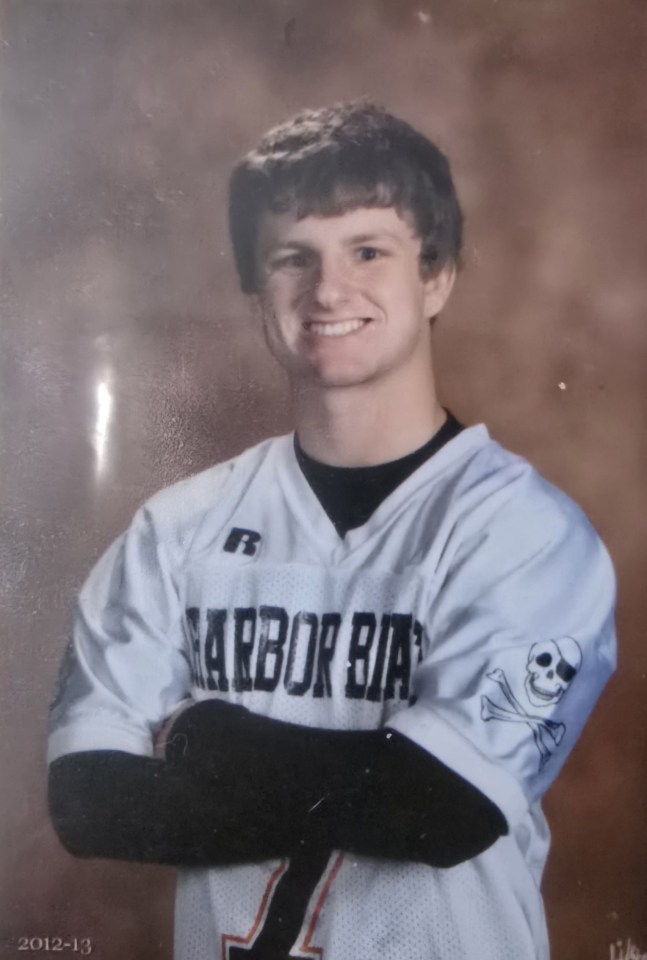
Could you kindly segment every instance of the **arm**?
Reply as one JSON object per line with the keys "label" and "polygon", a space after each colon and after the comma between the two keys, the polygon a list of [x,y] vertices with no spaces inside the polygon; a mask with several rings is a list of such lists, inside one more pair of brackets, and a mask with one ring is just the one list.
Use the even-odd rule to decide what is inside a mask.
{"label": "arm", "polygon": [[187,866],[212,866],[277,858],[289,854],[299,842],[299,830],[294,824],[282,823],[260,804],[252,810],[252,795],[246,798],[243,790],[217,791],[212,784],[202,783],[164,761],[111,750],[81,752],[58,758],[49,769],[49,807],[51,819],[62,844],[72,855]]}
{"label": "arm", "polygon": [[465,777],[499,806],[511,828],[526,817],[529,808],[547,792],[567,759],[616,664],[614,615],[615,577],[608,553],[578,506],[527,468],[497,496],[485,496],[481,504],[470,503],[445,550],[449,559],[446,575],[430,610],[428,621],[433,625],[433,640],[419,665],[415,681],[416,703],[391,717],[391,726]]}
{"label": "arm", "polygon": [[[497,808],[472,786],[406,738],[389,730],[341,732],[311,729],[264,718],[218,701],[205,701],[182,714],[174,726],[166,762],[111,751],[79,753],[56,760],[50,774],[50,812],[61,841],[72,854],[187,865],[211,865],[255,861],[293,854],[304,845],[345,850],[364,855],[425,862],[433,866],[451,866],[481,852],[507,830],[505,821]],[[245,769],[253,771],[253,782],[240,775]]]}
{"label": "arm", "polygon": [[[287,854],[303,841],[386,856],[456,862],[485,847],[503,828],[498,811],[461,779],[420,749],[421,784],[412,784],[408,758],[379,732],[319,732],[266,721],[263,730],[253,730],[248,721],[221,742],[225,750],[219,784],[176,758],[168,763],[151,759],[152,737],[189,693],[190,672],[181,625],[183,610],[170,572],[180,565],[171,544],[156,531],[151,514],[143,509],[127,533],[105,555],[82,590],[75,621],[73,644],[66,656],[50,721],[50,806],[53,822],[65,846],[75,854],[188,865],[251,861]],[[248,764],[261,762],[266,752],[278,760],[263,778],[263,790],[253,789],[239,776]],[[444,804],[456,815],[456,845],[447,851],[447,830],[432,829],[433,812]],[[392,828],[400,819],[392,812],[416,797],[422,819],[418,830],[410,813],[401,820],[410,824],[407,832],[395,834]],[[215,702],[187,712],[204,729],[197,742],[209,742],[209,710],[217,708]],[[460,796],[464,796],[464,822],[484,830],[475,837],[460,827]],[[426,798],[431,790],[436,805],[426,809]],[[222,729],[223,717],[213,717],[213,727]],[[379,803],[378,782],[383,782],[384,801]],[[420,834],[426,834],[427,848],[419,843]]]}
{"label": "arm", "polygon": [[508,829],[504,819],[494,804],[457,774],[407,738],[391,730],[337,731],[305,727],[267,718],[215,699],[198,704],[182,714],[174,725],[167,749],[169,764],[222,792],[229,791],[243,768],[252,771],[255,791],[250,791],[250,782],[245,779],[238,789],[256,794],[259,814],[270,808],[276,821],[269,824],[269,829],[287,830],[286,841],[297,825],[299,838],[320,847],[343,849],[364,855],[425,862],[434,866],[449,866],[477,855]]}

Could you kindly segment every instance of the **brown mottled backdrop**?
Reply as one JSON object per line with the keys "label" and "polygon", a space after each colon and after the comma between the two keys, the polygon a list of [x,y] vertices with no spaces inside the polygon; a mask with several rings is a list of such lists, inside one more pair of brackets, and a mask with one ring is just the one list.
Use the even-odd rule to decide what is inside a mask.
{"label": "brown mottled backdrop", "polygon": [[606,540],[618,569],[621,667],[547,804],[555,841],[544,885],[556,960],[608,960],[610,943],[628,940],[647,952],[647,839],[645,835],[647,682],[647,323],[647,4],[640,0],[188,0],[0,0],[0,236],[2,245],[0,435],[2,486],[0,581],[2,639],[0,768],[2,897],[0,958],[18,956],[16,936],[91,936],[99,960],[171,958],[173,871],[72,859],[60,849],[46,818],[44,750],[48,699],[66,637],[73,597],[90,566],[148,493],[287,426],[282,377],[269,360],[235,282],[225,226],[224,205],[228,170],[264,129],[297,108],[364,94],[377,99],[432,135],[451,156],[467,215],[467,251],[458,291],[436,330],[436,358],[444,401],[466,422],[486,421],[495,437],[524,455],[585,507]]}

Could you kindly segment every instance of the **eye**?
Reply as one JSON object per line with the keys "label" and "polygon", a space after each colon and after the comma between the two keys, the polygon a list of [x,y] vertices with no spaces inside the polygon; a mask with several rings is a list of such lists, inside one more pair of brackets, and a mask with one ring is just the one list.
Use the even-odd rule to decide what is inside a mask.
{"label": "eye", "polygon": [[278,257],[272,261],[271,265],[273,269],[300,269],[308,266],[308,257],[304,252],[296,251]]}
{"label": "eye", "polygon": [[357,249],[357,256],[360,261],[365,262],[375,261],[383,256],[382,252],[373,246],[363,246]]}

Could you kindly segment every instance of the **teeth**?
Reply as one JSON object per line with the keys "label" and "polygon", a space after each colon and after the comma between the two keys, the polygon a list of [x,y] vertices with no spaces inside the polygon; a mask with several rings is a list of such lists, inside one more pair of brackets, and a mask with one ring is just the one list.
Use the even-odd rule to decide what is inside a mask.
{"label": "teeth", "polygon": [[308,330],[318,335],[332,337],[345,335],[357,331],[367,322],[363,319],[354,319],[350,320],[337,322],[320,322],[312,321],[305,324]]}

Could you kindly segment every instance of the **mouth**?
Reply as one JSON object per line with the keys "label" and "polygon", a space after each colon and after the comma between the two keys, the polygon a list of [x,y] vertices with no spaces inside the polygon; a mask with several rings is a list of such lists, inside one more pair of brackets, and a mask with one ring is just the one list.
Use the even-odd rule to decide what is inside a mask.
{"label": "mouth", "polygon": [[345,320],[333,321],[329,321],[307,320],[303,322],[303,326],[306,331],[318,336],[331,337],[339,337],[348,335],[356,332],[362,329],[371,322],[371,318],[354,318]]}

